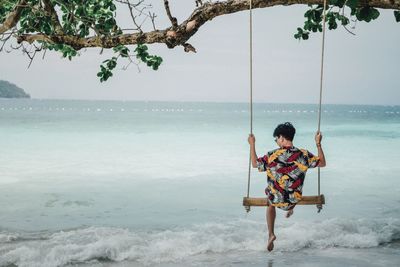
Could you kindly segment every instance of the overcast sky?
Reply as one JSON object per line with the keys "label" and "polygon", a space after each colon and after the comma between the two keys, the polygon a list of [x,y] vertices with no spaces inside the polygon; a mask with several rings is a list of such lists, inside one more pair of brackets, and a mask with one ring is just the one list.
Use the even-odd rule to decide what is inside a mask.
{"label": "overcast sky", "polygon": [[[203,26],[189,42],[197,49],[197,53],[185,53],[181,47],[170,50],[164,45],[150,45],[150,53],[162,56],[164,61],[158,71],[153,71],[142,64],[139,72],[137,67],[132,65],[128,70],[121,70],[123,64],[114,72],[114,76],[105,83],[100,83],[96,74],[102,61],[110,57],[111,53],[99,54],[99,48],[82,51],[80,56],[70,61],[60,58],[59,54],[48,53],[43,61],[39,56],[27,70],[28,58],[23,56],[21,52],[0,53],[0,78],[12,82],[25,89],[33,98],[127,100],[248,102],[249,79],[248,24],[248,11],[216,18]],[[325,68],[324,103],[347,104],[369,104],[400,105],[400,23],[396,23],[391,10],[381,10],[381,15],[378,20],[370,23],[357,23],[354,31],[356,36],[351,35],[342,28],[327,32]],[[254,99],[258,102],[291,103],[316,103],[318,99],[320,54],[322,34],[312,34],[310,40],[300,42],[293,38],[296,28],[303,25],[306,6],[293,6],[259,9],[254,11]],[[188,17],[194,6],[194,1],[177,1],[170,1],[173,14],[181,21]],[[158,28],[163,29],[168,25],[164,12],[159,5],[163,1],[152,1],[157,5],[153,8],[158,14]],[[123,14],[118,19],[127,25],[129,21],[129,15]]]}

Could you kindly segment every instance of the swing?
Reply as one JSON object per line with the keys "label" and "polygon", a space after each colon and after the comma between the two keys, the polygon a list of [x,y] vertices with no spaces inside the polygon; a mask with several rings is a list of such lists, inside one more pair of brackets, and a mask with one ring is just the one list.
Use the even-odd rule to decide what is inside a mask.
{"label": "swing", "polygon": [[[249,16],[250,38],[250,93],[250,133],[253,134],[253,70],[253,46],[252,39],[253,41],[252,30],[252,0],[250,0]],[[321,57],[320,80],[319,105],[318,114],[318,132],[320,132],[321,119],[322,97],[323,73],[324,57],[325,35],[326,13],[326,0],[324,0],[323,18],[323,22],[322,51]],[[251,155],[249,158],[248,179],[247,192],[247,196],[243,198],[243,205],[248,213],[251,206],[268,206],[269,204],[267,198],[254,198],[249,196],[250,189],[251,159]],[[316,205],[318,214],[322,209],[322,208],[325,203],[325,199],[324,195],[320,193],[320,167],[318,167],[318,195],[314,196],[302,196],[301,200],[296,205]]]}

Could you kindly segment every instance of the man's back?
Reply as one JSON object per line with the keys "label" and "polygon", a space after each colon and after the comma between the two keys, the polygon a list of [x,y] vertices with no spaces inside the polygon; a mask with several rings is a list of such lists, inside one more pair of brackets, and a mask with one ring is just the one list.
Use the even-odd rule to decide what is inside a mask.
{"label": "man's back", "polygon": [[285,147],[276,149],[269,152],[264,156],[258,159],[258,167],[259,171],[266,171],[268,178],[268,184],[265,190],[268,198],[272,204],[285,210],[289,209],[301,199],[302,193],[302,189],[306,173],[308,169],[318,166],[319,159],[307,150],[297,148],[292,146],[293,147]]}

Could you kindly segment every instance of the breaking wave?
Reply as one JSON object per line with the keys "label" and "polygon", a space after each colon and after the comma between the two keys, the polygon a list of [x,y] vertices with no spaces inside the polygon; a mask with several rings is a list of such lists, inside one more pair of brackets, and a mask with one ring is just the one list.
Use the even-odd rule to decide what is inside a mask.
{"label": "breaking wave", "polygon": [[[265,251],[265,223],[246,220],[239,220],[227,223],[211,223],[196,225],[183,229],[179,228],[160,231],[143,231],[105,227],[90,227],[52,233],[14,233],[0,230],[0,266],[8,265],[27,266],[62,266],[73,263],[81,263],[105,260],[115,262],[130,261],[145,265],[170,262],[180,262],[197,255],[218,254],[223,254],[235,252],[242,253]],[[363,219],[340,219],[336,218],[317,222],[301,221],[302,222],[286,221],[276,226],[276,233],[278,237],[275,247],[276,252],[295,251],[306,249],[320,249],[332,247],[359,248],[371,248],[400,239],[400,220],[396,219],[369,220]]]}

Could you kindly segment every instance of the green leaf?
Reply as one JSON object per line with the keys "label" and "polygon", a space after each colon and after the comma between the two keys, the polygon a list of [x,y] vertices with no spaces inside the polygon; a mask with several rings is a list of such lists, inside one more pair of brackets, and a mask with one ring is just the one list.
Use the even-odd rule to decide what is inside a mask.
{"label": "green leaf", "polygon": [[395,10],[394,13],[395,18],[396,22],[400,22],[400,11],[399,10]]}
{"label": "green leaf", "polygon": [[332,5],[337,6],[341,8],[344,6],[345,0],[331,0],[328,2]]}
{"label": "green leaf", "polygon": [[339,15],[338,18],[341,22],[343,26],[345,26],[349,24],[350,22],[350,20],[345,16]]}
{"label": "green leaf", "polygon": [[119,53],[122,57],[128,57],[129,55],[129,51],[130,51],[126,46],[122,45],[118,45],[117,47],[113,48],[113,49],[115,53]]}
{"label": "green leaf", "polygon": [[336,29],[337,28],[337,24],[335,20],[329,20],[328,22],[328,26],[329,30]]}
{"label": "green leaf", "polygon": [[366,6],[368,7],[364,7],[357,10],[356,15],[356,16],[358,20],[363,21],[370,22],[372,18],[370,7]]}
{"label": "green leaf", "polygon": [[[305,22],[304,25],[304,29],[307,30],[311,30],[312,26],[311,28],[312,24],[313,23],[309,20]],[[297,29],[301,29],[297,31],[299,31],[300,34],[302,31],[302,29],[300,28]]]}
{"label": "green leaf", "polygon": [[358,0],[347,0],[346,5],[347,6],[351,8],[351,9],[355,9],[356,8],[358,4]]}
{"label": "green leaf", "polygon": [[[298,31],[295,35],[294,33],[294,38],[297,39],[302,40],[300,39],[307,40],[309,37],[309,32],[307,31],[305,31],[301,28],[297,28],[297,32]],[[160,65],[162,61],[162,60],[160,57]]]}
{"label": "green leaf", "polygon": [[378,18],[380,14],[380,12],[376,9],[368,6],[358,9],[357,10],[356,15],[357,19],[361,21],[363,20],[367,22],[369,22]]}
{"label": "green leaf", "polygon": [[380,13],[377,9],[373,8],[371,8],[370,12],[370,16],[372,20],[374,20],[378,18],[380,14]]}

